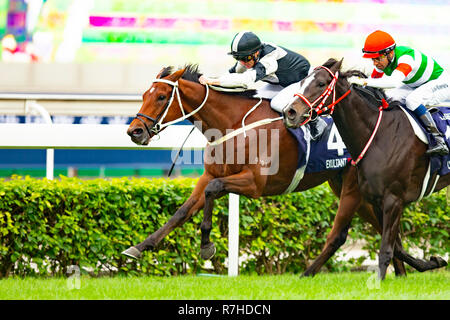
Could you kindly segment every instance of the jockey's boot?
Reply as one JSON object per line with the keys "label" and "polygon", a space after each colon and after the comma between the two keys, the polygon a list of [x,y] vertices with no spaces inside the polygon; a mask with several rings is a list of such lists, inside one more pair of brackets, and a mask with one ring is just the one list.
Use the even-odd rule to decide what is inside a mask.
{"label": "jockey's boot", "polygon": [[449,149],[446,145],[444,138],[437,128],[436,124],[435,124],[434,120],[428,110],[425,114],[421,115],[420,118],[427,130],[433,135],[435,142],[436,142],[434,146],[429,145],[429,147],[426,153],[429,154],[445,155],[449,153]]}
{"label": "jockey's boot", "polygon": [[324,120],[319,116],[318,115],[315,119],[310,121],[309,124],[310,131],[311,137],[312,140],[316,140],[319,139],[322,134],[327,126],[327,124],[325,120]]}

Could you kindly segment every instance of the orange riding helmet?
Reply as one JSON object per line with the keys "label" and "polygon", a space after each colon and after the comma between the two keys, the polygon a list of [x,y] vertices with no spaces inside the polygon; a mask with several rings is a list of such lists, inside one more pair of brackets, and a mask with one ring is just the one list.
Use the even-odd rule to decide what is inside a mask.
{"label": "orange riding helmet", "polygon": [[393,50],[397,46],[392,36],[385,32],[380,30],[377,30],[369,35],[366,39],[364,46],[362,50],[364,58],[375,58],[387,53]]}

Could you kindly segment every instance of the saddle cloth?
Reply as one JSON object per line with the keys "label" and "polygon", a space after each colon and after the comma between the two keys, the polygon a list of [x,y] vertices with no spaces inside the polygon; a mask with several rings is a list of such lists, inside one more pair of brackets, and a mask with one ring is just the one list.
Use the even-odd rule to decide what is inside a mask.
{"label": "saddle cloth", "polygon": [[[429,109],[438,129],[444,135],[446,144],[450,148],[450,107],[433,107]],[[426,130],[421,122],[413,112],[405,107],[400,107],[406,114],[412,126],[417,137],[426,144],[434,144],[434,137]],[[437,171],[440,176],[450,173],[450,155],[448,154],[444,156],[434,155],[430,157],[430,174],[433,175]]]}
{"label": "saddle cloth", "polygon": [[327,126],[320,138],[317,140],[311,140],[311,136],[309,130],[309,126],[303,126],[294,129],[288,128],[291,134],[296,138],[298,145],[298,156],[297,170],[291,183],[285,193],[290,193],[295,189],[305,173],[314,173],[329,170],[339,170],[346,166],[349,162],[351,158],[333,121],[330,116],[325,116],[321,118],[327,122]]}

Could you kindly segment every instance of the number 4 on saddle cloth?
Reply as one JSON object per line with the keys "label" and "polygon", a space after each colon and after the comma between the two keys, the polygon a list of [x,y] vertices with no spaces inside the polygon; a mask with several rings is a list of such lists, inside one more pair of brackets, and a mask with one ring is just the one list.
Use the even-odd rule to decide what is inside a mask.
{"label": "number 4 on saddle cloth", "polygon": [[322,119],[326,121],[327,125],[319,139],[311,140],[308,126],[303,126],[294,129],[288,128],[289,131],[295,136],[298,143],[299,152],[299,157],[297,165],[297,171],[293,180],[299,182],[305,173],[309,173],[320,172],[330,170],[338,170],[343,168],[352,160],[341,137],[331,117],[329,116],[323,116]]}

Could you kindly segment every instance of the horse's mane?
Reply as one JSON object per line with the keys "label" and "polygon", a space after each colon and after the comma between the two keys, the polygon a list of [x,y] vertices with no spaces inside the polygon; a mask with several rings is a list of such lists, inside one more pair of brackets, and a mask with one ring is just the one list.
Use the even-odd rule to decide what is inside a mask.
{"label": "horse's mane", "polygon": [[[185,70],[181,78],[188,81],[199,83],[199,77],[203,74],[199,70],[198,64],[187,64],[180,68]],[[246,91],[238,92],[221,92],[228,95],[237,95],[248,98],[254,98],[258,90],[251,89]],[[166,77],[174,72],[173,66],[169,66],[164,68],[160,74],[160,78]]]}
{"label": "horse's mane", "polygon": [[[381,98],[387,100],[386,94],[385,94],[384,90],[379,88],[367,87],[353,86],[355,92],[356,92],[368,102],[370,107],[378,108],[381,102]],[[343,80],[347,81],[347,78],[354,76],[357,76],[363,78],[369,78],[366,74],[359,70],[353,69],[345,71],[339,74],[339,80]],[[330,68],[340,61],[333,58],[328,59],[323,65],[324,67]]]}

